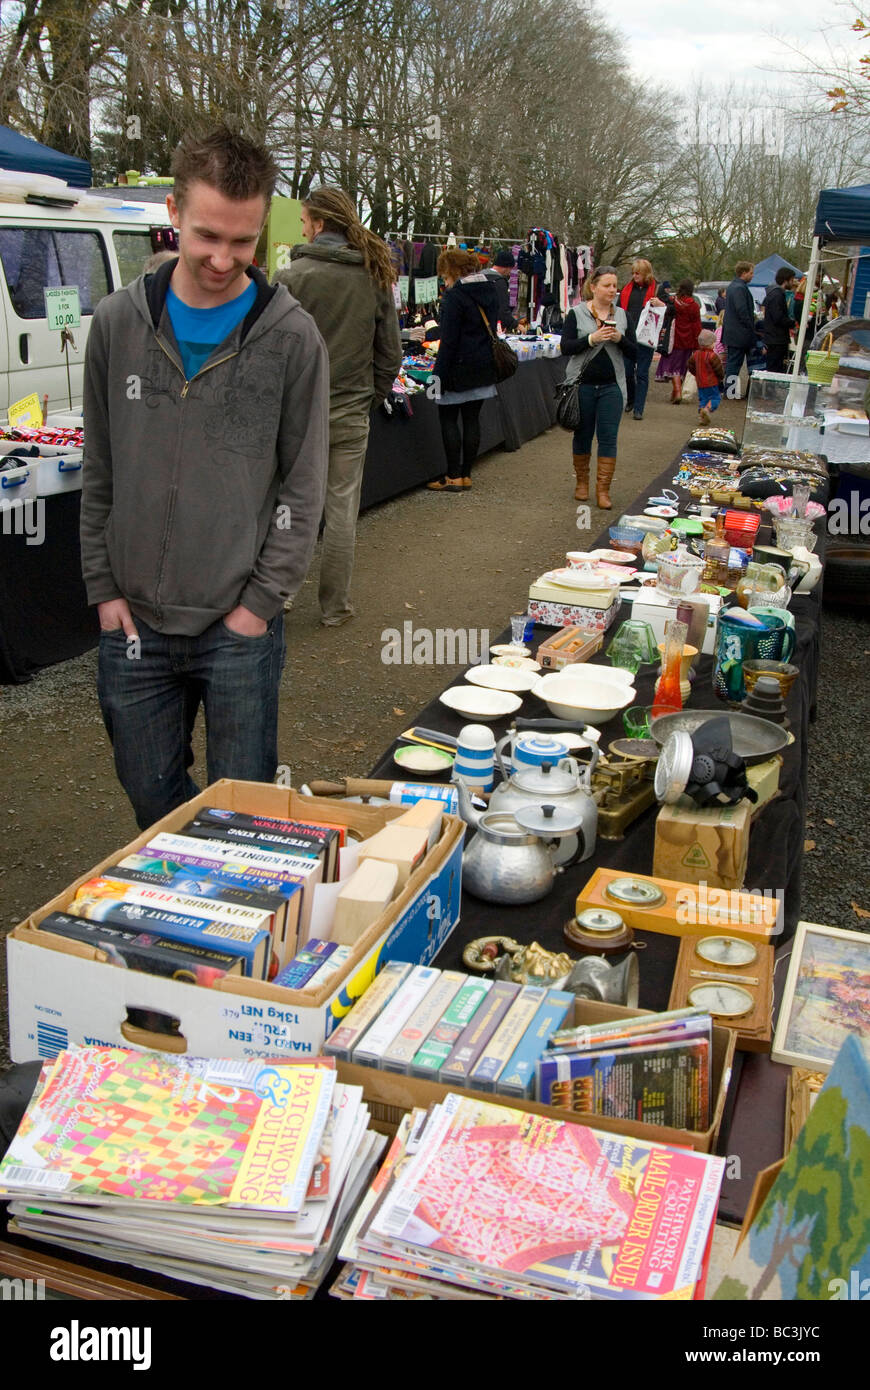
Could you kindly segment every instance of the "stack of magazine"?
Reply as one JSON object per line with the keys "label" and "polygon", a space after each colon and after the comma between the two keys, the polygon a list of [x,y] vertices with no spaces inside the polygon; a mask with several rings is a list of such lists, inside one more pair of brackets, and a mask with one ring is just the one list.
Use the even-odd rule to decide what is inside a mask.
{"label": "stack of magazine", "polygon": [[343,1231],[370,1182],[386,1141],[371,1130],[361,1088],[338,1083],[331,1058],[310,1062],[207,1060],[105,1047],[68,1050],[43,1066],[40,1080],[10,1148],[0,1163],[0,1194],[10,1201],[11,1231],[75,1251],[253,1298],[310,1298],[336,1255]]}
{"label": "stack of magazine", "polygon": [[667,1299],[702,1299],[724,1160],[707,1154],[594,1130],[450,1092],[441,1104],[405,1116],[383,1165],[355,1217],[339,1252],[348,1263],[330,1291],[342,1298]]}

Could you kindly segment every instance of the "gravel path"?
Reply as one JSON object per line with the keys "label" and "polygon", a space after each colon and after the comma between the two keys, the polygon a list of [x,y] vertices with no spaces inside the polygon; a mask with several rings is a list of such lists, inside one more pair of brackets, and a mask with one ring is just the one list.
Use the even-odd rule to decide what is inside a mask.
{"label": "gravel path", "polygon": [[[524,605],[529,580],[596,535],[605,517],[593,509],[590,532],[577,531],[568,436],[554,429],[513,454],[493,453],[479,463],[470,493],[441,495],[417,490],[363,515],[360,522],[355,593],[358,618],[341,629],[322,629],[317,621],[316,563],[287,620],[288,655],[281,700],[279,759],[291,768],[295,786],[315,776],[361,775],[448,677],[452,668],[383,664],[384,632],[411,619],[416,627],[502,630],[511,611]],[[96,700],[96,654],[91,653],[42,673],[30,684],[0,691],[0,784],[6,792],[0,810],[0,927],[5,931],[135,834],[133,815],[116,779]],[[870,926],[850,905],[870,911],[870,851],[863,823],[870,768],[865,730],[870,729],[870,691],[866,677],[870,631],[866,618],[825,611],[818,719],[811,736],[810,807],[803,912],[806,919],[850,927]],[[613,494],[615,518],[679,448],[697,417],[691,407],[670,408],[662,385],[652,387],[644,422],[624,421]],[[742,427],[742,404],[724,402],[719,422]],[[202,733],[196,750],[202,779]],[[6,1023],[1,1018],[0,1048],[5,1047]]]}

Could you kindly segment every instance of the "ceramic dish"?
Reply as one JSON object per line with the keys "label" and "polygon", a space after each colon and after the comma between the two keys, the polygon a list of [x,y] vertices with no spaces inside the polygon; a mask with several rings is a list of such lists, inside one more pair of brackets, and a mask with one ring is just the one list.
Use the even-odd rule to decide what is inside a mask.
{"label": "ceramic dish", "polygon": [[554,716],[561,719],[600,723],[605,723],[635,700],[635,687],[621,679],[606,681],[592,678],[588,672],[569,676],[560,672],[551,677],[544,677],[536,683],[533,693],[546,703]]}
{"label": "ceramic dish", "polygon": [[520,657],[531,658],[531,649],[525,645],[508,643],[506,644],[497,644],[490,647],[490,655],[493,657]]}
{"label": "ceramic dish", "polygon": [[540,672],[541,668],[540,663],[531,658],[511,655],[495,656],[491,665],[502,667],[506,667],[522,671]]}
{"label": "ceramic dish", "polygon": [[487,689],[477,685],[463,685],[450,688],[439,696],[440,702],[457,714],[474,721],[480,720],[489,721],[498,719],[514,713],[522,706],[522,698],[516,695],[498,690]]}
{"label": "ceramic dish", "polygon": [[673,518],[678,516],[678,508],[668,505],[653,505],[644,509],[644,516],[648,517],[667,518]]}
{"label": "ceramic dish", "polygon": [[398,748],[393,755],[393,760],[406,776],[422,778],[426,780],[443,778],[450,775],[455,761],[453,754],[437,749],[420,745],[408,745]]}
{"label": "ceramic dish", "polygon": [[[580,568],[585,564],[600,562],[627,562],[634,558],[629,552],[616,552],[611,549],[600,548],[589,552],[567,552],[566,557],[570,568]],[[622,560],[618,559],[621,554]]]}
{"label": "ceramic dish", "polygon": [[466,672],[465,679],[473,685],[497,691],[505,691],[515,693],[525,693],[530,691],[538,678],[535,672],[511,667],[492,664],[473,667]]}

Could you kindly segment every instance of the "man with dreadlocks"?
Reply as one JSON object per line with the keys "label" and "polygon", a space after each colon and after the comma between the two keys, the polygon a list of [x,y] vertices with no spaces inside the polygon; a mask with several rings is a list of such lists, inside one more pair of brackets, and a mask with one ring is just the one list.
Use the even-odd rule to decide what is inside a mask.
{"label": "man with dreadlocks", "polygon": [[330,366],[330,446],[319,595],[323,626],[339,626],[354,616],[349,596],[353,566],[356,528],[371,409],[386,398],[401,364],[401,341],[393,293],[393,268],[387,244],[362,225],[350,197],[340,188],[323,185],[302,201],[302,225],[306,243],[293,247],[290,268],[277,273],[275,279],[282,282],[314,320],[327,346]]}

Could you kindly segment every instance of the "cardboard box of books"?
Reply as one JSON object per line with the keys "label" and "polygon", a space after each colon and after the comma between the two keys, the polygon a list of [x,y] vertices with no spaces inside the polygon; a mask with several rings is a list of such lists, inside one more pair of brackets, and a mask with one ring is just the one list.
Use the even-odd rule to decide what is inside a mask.
{"label": "cardboard box of books", "polygon": [[[714,1025],[712,1029],[710,1125],[703,1131],[695,1131],[575,1110],[569,1110],[497,1093],[488,1093],[486,1098],[496,1104],[511,1106],[561,1120],[569,1119],[595,1129],[608,1131],[649,1141],[685,1146],[709,1153],[713,1153],[721,1124],[730,1080],[736,1041],[733,1030]],[[337,1063],[339,1077],[348,1083],[362,1086],[377,1129],[391,1133],[404,1113],[412,1109],[440,1103],[449,1092],[465,1095],[480,1096],[480,1090],[454,1082],[447,1084],[344,1060],[339,1056]],[[576,999],[564,1026],[577,1026],[642,1015],[651,1011]]]}
{"label": "cardboard box of books", "polygon": [[[437,840],[412,873],[400,893],[361,934],[345,963],[317,990],[289,989],[249,975],[228,974],[206,987],[134,969],[120,969],[101,958],[93,944],[38,932],[40,922],[51,913],[65,913],[80,887],[141,850],[158,835],[174,835],[208,808],[343,826],[354,839],[367,840],[409,809],[403,806],[373,807],[303,796],[290,788],[222,779],[87,872],[9,933],[7,947],[11,1057],[16,1063],[54,1056],[62,1048],[78,1045],[132,1045],[207,1057],[313,1056],[389,959],[427,964],[443,946],[459,919],[464,822],[445,813]],[[295,938],[283,942],[287,953],[294,955]]]}

